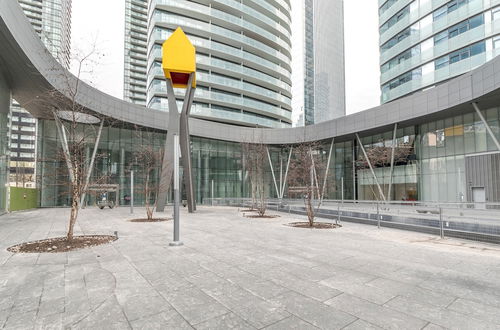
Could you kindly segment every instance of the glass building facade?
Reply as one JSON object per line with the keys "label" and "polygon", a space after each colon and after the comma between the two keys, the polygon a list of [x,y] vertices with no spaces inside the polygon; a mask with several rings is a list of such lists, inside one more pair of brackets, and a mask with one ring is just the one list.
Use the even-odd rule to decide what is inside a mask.
{"label": "glass building facade", "polygon": [[[326,181],[325,198],[332,199],[381,200],[407,201],[458,202],[471,201],[470,192],[473,185],[473,177],[480,169],[468,167],[467,160],[499,152],[478,115],[471,108],[471,112],[420,124],[398,127],[395,133],[392,129],[369,136],[361,135],[362,148],[357,139],[352,137],[337,137],[332,147],[331,140],[320,141],[319,152],[326,161],[331,147],[332,151],[328,177]],[[193,174],[196,200],[199,204],[212,197],[225,198],[251,197],[250,185],[240,143],[208,139],[194,136],[191,140]],[[165,132],[138,131],[134,128],[125,125],[104,128],[98,153],[102,155],[96,163],[96,170],[109,173],[107,184],[119,184],[119,200],[122,205],[127,203],[125,197],[130,194],[130,169],[136,152],[144,145],[153,145],[159,150],[164,147]],[[38,174],[41,185],[41,207],[67,205],[64,182],[65,164],[54,161],[44,161],[39,164]],[[54,121],[42,120],[39,129],[39,159],[50,160],[59,147]],[[280,178],[280,170],[286,163],[291,145],[269,145],[275,178]],[[495,135],[500,140],[500,108],[496,107],[481,111]],[[271,166],[266,165],[265,174],[266,192],[269,197],[277,197]],[[141,186],[141,168],[135,168],[136,186]],[[138,206],[145,201],[139,191],[135,199]],[[391,172],[391,160],[394,141],[394,166]],[[375,178],[369,168],[365,152],[374,170]],[[94,141],[89,141],[90,151]],[[317,174],[324,178],[325,172]],[[285,198],[289,195],[285,189]]]}
{"label": "glass building facade", "polygon": [[309,125],[334,119],[345,115],[345,71],[344,48],[344,27],[343,0],[304,0],[304,74],[304,124]]}
{"label": "glass building facade", "polygon": [[440,83],[467,72],[483,64],[500,53],[500,4],[496,1],[470,0],[390,0],[384,1],[380,0],[379,16],[380,26],[380,51],[382,103],[388,102],[413,92],[432,87]]}
{"label": "glass building facade", "polygon": [[[177,27],[181,26],[197,49],[197,88],[191,113],[194,117],[240,125],[278,128],[291,126],[291,9],[289,0],[230,1],[226,0],[196,1],[174,0],[153,0],[149,2],[148,25],[147,92],[147,106],[151,109],[168,110],[165,79],[161,67],[161,47],[163,43]],[[183,91],[179,90],[175,92],[179,99],[183,99]]]}

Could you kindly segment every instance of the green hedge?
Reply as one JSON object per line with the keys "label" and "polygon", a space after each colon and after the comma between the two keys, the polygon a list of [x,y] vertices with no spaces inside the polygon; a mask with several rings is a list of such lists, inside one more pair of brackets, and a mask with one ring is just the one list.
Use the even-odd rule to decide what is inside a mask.
{"label": "green hedge", "polygon": [[10,204],[9,211],[15,211],[24,210],[36,208],[38,207],[38,190],[30,188],[10,187]]}

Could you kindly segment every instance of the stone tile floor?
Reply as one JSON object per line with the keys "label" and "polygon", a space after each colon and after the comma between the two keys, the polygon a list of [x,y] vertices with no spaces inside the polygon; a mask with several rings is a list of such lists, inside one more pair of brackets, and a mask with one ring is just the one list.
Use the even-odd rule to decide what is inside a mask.
{"label": "stone tile floor", "polygon": [[[200,207],[195,215],[182,214],[181,237],[185,245],[181,247],[168,247],[172,237],[172,223],[130,223],[125,220],[132,218],[127,208],[100,210],[92,207],[82,211],[77,228],[78,233],[93,234],[111,234],[117,230],[120,238],[112,244],[61,254],[13,254],[6,251],[7,247],[20,242],[64,235],[69,209],[43,209],[0,216],[0,328],[13,329],[88,329],[354,329],[500,329],[500,246],[449,239],[442,240],[430,235],[348,223],[336,230],[311,230],[282,226],[301,217],[282,214],[280,218],[265,220],[243,218],[236,208]],[[143,214],[142,209],[136,209],[135,217]]]}

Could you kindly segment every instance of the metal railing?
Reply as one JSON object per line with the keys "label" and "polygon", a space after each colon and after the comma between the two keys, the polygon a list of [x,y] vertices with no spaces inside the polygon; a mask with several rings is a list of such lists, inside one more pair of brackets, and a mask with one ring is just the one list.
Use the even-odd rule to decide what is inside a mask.
{"label": "metal railing", "polygon": [[[379,201],[323,200],[321,206],[315,205],[316,215],[319,219],[330,219],[338,222],[342,221],[359,223],[399,229],[428,233],[438,235],[442,238],[453,237],[495,243],[500,244],[500,203],[451,203],[412,201],[395,201],[385,202]],[[267,199],[267,206],[269,210],[297,214],[306,215],[304,203],[302,199]],[[253,201],[248,198],[215,198],[204,200],[204,205],[223,206],[250,207]]]}

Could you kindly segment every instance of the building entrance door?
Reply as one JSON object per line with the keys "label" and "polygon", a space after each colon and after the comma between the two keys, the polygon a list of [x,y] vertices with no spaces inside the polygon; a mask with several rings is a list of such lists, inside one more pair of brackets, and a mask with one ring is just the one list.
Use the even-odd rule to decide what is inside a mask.
{"label": "building entrance door", "polygon": [[486,197],[485,188],[483,187],[472,187],[472,193],[473,201],[475,204],[475,208],[480,209],[485,209],[486,207],[485,203],[486,201]]}

